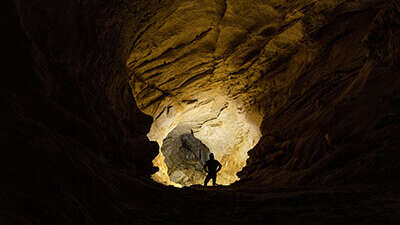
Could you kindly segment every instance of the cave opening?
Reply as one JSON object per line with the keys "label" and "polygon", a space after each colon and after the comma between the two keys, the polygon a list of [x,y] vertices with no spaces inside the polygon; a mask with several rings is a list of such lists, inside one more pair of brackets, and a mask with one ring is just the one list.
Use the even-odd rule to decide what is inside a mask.
{"label": "cave opening", "polygon": [[245,167],[248,156],[247,152],[256,145],[261,136],[260,128],[262,116],[258,113],[245,107],[238,102],[222,94],[215,90],[212,91],[194,94],[191,99],[172,100],[161,102],[162,107],[158,107],[160,112],[156,113],[150,131],[147,136],[150,140],[158,142],[159,146],[159,153],[153,161],[153,165],[159,168],[159,171],[151,175],[152,179],[165,185],[172,185],[176,187],[181,187],[202,184],[206,175],[203,170],[203,166],[209,156],[209,153],[214,153],[216,159],[222,163],[222,169],[218,174],[217,183],[221,185],[229,185],[239,180],[236,173],[240,171]]}

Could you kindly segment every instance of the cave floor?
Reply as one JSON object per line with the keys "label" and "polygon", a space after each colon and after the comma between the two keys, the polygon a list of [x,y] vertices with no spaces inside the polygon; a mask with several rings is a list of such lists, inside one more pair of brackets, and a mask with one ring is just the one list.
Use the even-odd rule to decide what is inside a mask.
{"label": "cave floor", "polygon": [[154,214],[146,212],[149,207],[131,209],[135,216],[135,224],[243,224],[400,224],[400,183],[388,185],[359,185],[332,187],[302,187],[280,188],[249,188],[243,189],[236,187],[206,187],[196,186],[180,189],[160,187],[150,199],[141,199],[147,204],[151,204],[151,208]]}

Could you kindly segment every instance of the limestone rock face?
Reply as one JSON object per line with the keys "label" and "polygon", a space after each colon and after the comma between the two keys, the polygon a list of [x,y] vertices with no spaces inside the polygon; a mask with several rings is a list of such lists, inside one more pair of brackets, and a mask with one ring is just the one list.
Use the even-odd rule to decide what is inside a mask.
{"label": "limestone rock face", "polygon": [[[393,75],[398,65],[398,45],[396,36],[398,19],[396,13],[399,9],[397,1],[360,0],[356,1],[345,1],[339,0],[319,1],[297,0],[293,1],[203,0],[199,1],[177,0],[168,7],[161,8],[143,27],[135,38],[126,64],[131,76],[130,84],[139,109],[154,118],[153,128],[170,120],[179,121],[179,115],[189,109],[188,103],[201,99],[212,101],[216,93],[239,106],[244,115],[254,121],[264,120],[261,130],[264,136],[275,137],[271,143],[268,137],[251,154],[260,155],[267,154],[266,158],[250,157],[249,166],[241,175],[246,177],[254,175],[266,183],[294,183],[309,180],[305,178],[291,179],[292,170],[305,170],[325,157],[331,157],[330,152],[348,148],[334,142],[345,138],[339,134],[346,127],[363,130],[350,118],[339,116],[341,109],[353,111],[346,101],[366,101],[371,99],[371,107],[377,110],[379,103],[374,105],[372,99],[381,98],[390,94],[378,93],[365,84],[376,74],[382,74],[381,66],[388,69],[381,82],[388,92],[396,90],[388,86],[397,84],[397,78]],[[354,109],[353,113],[360,123],[370,123],[378,118],[368,118],[364,112]],[[168,132],[161,132],[155,140],[166,136]],[[265,152],[275,145],[270,155]],[[365,100],[360,99],[364,90]],[[359,143],[360,150],[366,145]],[[245,140],[250,136],[240,136]],[[208,140],[199,138],[206,144]],[[264,172],[258,173],[261,166]],[[279,174],[274,170],[280,167]],[[166,111],[173,112],[166,116]],[[174,125],[165,128],[173,129]]]}
{"label": "limestone rock face", "polygon": [[[196,99],[198,94],[211,90],[221,90],[225,95],[238,100],[244,109],[256,108],[253,103],[265,96],[270,87],[264,85],[266,78],[265,74],[285,58],[292,56],[301,45],[304,34],[304,25],[300,20],[305,16],[300,9],[305,6],[307,2],[294,2],[286,8],[280,8],[284,2],[274,1],[214,1],[210,0],[196,1],[182,1],[175,1],[171,8],[161,9],[148,23],[133,44],[127,65],[133,76],[131,82],[133,93],[140,109],[150,115],[157,115],[169,105],[176,107],[183,104],[182,100],[191,100]],[[283,85],[282,81],[277,85]]]}

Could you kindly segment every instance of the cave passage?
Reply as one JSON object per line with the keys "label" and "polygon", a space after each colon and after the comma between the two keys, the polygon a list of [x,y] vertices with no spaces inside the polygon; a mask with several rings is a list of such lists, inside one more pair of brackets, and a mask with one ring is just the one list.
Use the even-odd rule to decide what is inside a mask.
{"label": "cave passage", "polygon": [[246,163],[248,156],[247,152],[255,146],[261,137],[260,126],[262,116],[250,111],[241,106],[236,102],[223,95],[214,90],[210,92],[198,94],[194,99],[169,102],[156,117],[148,134],[149,139],[153,141],[157,141],[160,147],[158,156],[153,161],[153,165],[159,168],[159,171],[152,175],[152,179],[165,185],[172,185],[176,187],[188,186],[198,184],[202,184],[206,175],[203,170],[203,166],[208,157],[209,153],[214,153],[216,159],[220,161],[223,166],[217,177],[217,184],[228,185],[240,179],[235,174],[242,170]]}

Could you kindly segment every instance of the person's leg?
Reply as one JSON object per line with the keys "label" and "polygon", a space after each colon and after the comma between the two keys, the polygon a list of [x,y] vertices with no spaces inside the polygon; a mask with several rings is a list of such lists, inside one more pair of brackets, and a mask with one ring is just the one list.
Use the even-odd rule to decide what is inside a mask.
{"label": "person's leg", "polygon": [[204,186],[207,186],[208,183],[211,178],[212,177],[208,174],[205,179],[204,184]]}
{"label": "person's leg", "polygon": [[216,175],[213,175],[212,178],[213,186],[216,186]]}

